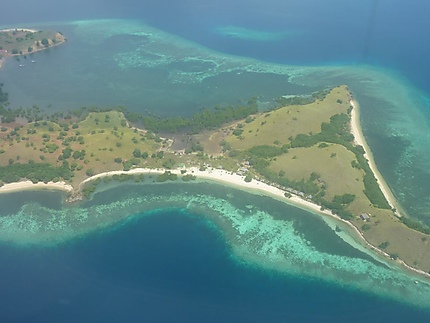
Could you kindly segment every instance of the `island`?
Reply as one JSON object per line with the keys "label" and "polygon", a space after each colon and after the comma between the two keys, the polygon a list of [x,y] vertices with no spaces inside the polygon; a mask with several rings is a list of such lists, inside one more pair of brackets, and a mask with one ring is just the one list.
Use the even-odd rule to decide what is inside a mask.
{"label": "island", "polygon": [[214,112],[206,110],[190,118],[158,118],[130,113],[123,109],[111,110],[81,108],[68,114],[45,115],[36,107],[25,110],[11,110],[1,105],[0,146],[0,192],[38,188],[61,189],[70,192],[69,203],[91,197],[102,177],[108,176],[118,180],[136,179],[145,174],[157,174],[157,181],[207,179],[281,198],[286,202],[320,213],[324,216],[333,216],[350,224],[374,250],[415,270],[426,274],[430,269],[430,260],[424,256],[428,251],[428,229],[406,217],[377,169],[361,131],[359,120],[359,107],[346,85],[312,94],[307,97],[284,97],[278,99],[279,107],[270,111],[258,112],[254,98],[243,105],[225,107]]}
{"label": "island", "polygon": [[[40,30],[20,28],[15,28],[11,29],[6,29],[0,30],[0,69],[8,57],[14,57],[19,60],[21,55],[25,58],[33,53],[64,43],[66,39],[62,33],[48,30]],[[19,66],[25,66],[24,63]],[[32,62],[36,62],[33,59]]]}
{"label": "island", "polygon": [[[189,118],[152,116],[128,111],[124,108],[110,109],[83,107],[73,111],[48,114],[38,107],[11,109],[8,104],[8,95],[0,86],[0,193],[29,189],[58,189],[68,192],[67,203],[74,203],[91,198],[100,182],[114,180],[140,182],[148,174],[155,176],[153,182],[209,180],[258,194],[265,194],[287,203],[312,211],[324,217],[332,217],[348,225],[361,237],[363,244],[390,260],[426,276],[430,274],[429,241],[430,229],[406,215],[378,170],[370,149],[361,131],[359,105],[346,84],[301,96],[285,96],[277,99],[277,106],[267,111],[259,111],[256,97],[236,105],[219,106],[215,109],[205,109]],[[1,59],[12,56],[17,57],[63,43],[66,39],[63,34],[25,29],[0,30],[0,47]]]}

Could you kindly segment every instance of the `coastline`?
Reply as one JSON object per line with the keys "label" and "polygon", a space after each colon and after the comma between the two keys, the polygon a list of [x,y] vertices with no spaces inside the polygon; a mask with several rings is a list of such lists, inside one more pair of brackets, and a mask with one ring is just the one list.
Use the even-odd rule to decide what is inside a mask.
{"label": "coastline", "polygon": [[29,180],[23,181],[11,183],[7,183],[0,187],[0,194],[17,192],[27,190],[58,190],[68,192],[70,193],[74,190],[72,186],[62,181],[58,182],[50,182],[46,183],[42,182],[34,183]]}
{"label": "coastline", "polygon": [[354,136],[354,143],[363,147],[364,151],[365,151],[364,156],[369,162],[369,166],[373,173],[383,194],[391,208],[396,211],[393,211],[397,217],[403,217],[404,212],[392,192],[387,183],[379,171],[370,148],[365,139],[364,135],[362,131],[360,120],[360,107],[357,101],[351,99],[350,103],[353,108],[351,111],[351,132]]}
{"label": "coastline", "polygon": [[[10,54],[3,56],[0,60],[0,70],[1,70],[8,57],[12,57],[21,56],[27,55],[39,52],[47,49],[53,47],[60,45],[66,42],[67,39],[61,34],[61,40],[54,44],[54,43],[50,44],[48,47],[36,48],[30,53],[16,54]],[[37,33],[39,31],[37,30],[25,28],[7,28],[9,29],[4,29],[0,30],[0,32],[7,32],[16,30],[21,31],[33,33]],[[56,33],[57,37],[60,33]]]}
{"label": "coastline", "polygon": [[7,28],[9,29],[4,29],[0,30],[0,32],[4,32],[13,31],[18,30],[16,31],[21,31],[34,33],[38,31],[37,30],[25,28]]}
{"label": "coastline", "polygon": [[[341,218],[327,210],[321,210],[320,206],[295,195],[288,198],[284,195],[285,191],[258,180],[253,179],[251,182],[245,182],[244,177],[228,171],[219,169],[209,169],[202,171],[195,167],[181,169],[186,170],[186,174],[182,174],[180,169],[171,170],[163,169],[137,168],[127,171],[113,171],[100,173],[88,178],[80,183],[79,189],[85,184],[94,180],[121,174],[132,175],[163,174],[166,170],[177,175],[184,175],[188,174],[195,175],[197,180],[207,181],[217,183],[241,190],[253,194],[265,195],[290,205],[318,215],[335,231],[336,225],[332,225],[334,221],[344,224],[353,231],[354,235],[349,232],[335,233],[343,240],[355,248],[369,255],[378,261],[382,261],[389,266],[395,264],[402,267],[409,272],[419,275],[419,277],[429,278],[430,274],[410,266],[400,259],[392,260],[389,254],[368,242],[367,240],[354,224]],[[345,235],[349,237],[341,237]]]}

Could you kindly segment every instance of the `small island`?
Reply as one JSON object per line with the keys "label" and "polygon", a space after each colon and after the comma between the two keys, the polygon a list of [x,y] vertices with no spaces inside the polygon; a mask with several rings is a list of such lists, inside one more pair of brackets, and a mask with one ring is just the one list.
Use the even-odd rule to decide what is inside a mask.
{"label": "small island", "polygon": [[65,43],[66,39],[62,33],[48,30],[39,30],[20,28],[15,28],[13,29],[6,29],[0,30],[0,68],[8,57],[16,57],[30,55],[35,52]]}

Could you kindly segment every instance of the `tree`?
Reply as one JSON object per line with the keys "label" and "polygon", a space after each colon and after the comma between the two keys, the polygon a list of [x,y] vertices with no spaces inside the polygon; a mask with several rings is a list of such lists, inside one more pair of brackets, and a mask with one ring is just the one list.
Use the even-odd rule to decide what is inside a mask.
{"label": "tree", "polygon": [[244,181],[248,183],[251,182],[253,178],[252,174],[248,172],[244,180],[246,180]]}
{"label": "tree", "polygon": [[139,149],[134,149],[133,154],[134,157],[139,158],[142,156],[141,150]]}
{"label": "tree", "polygon": [[49,42],[47,38],[43,38],[41,41],[42,44],[46,47],[50,46],[49,45]]}

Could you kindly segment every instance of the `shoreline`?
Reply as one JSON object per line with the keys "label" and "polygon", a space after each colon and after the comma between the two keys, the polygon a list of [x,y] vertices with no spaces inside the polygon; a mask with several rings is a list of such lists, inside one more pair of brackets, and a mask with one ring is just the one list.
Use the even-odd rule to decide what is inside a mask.
{"label": "shoreline", "polygon": [[25,181],[6,184],[0,187],[0,194],[5,193],[14,193],[27,190],[54,190],[67,192],[72,195],[80,192],[83,185],[99,178],[110,177],[114,175],[144,175],[155,174],[160,175],[167,171],[177,175],[195,175],[197,180],[201,180],[228,186],[237,189],[253,194],[264,195],[278,200],[279,201],[312,213],[320,217],[335,231],[331,225],[330,220],[340,222],[348,226],[355,234],[353,235],[349,232],[342,232],[350,238],[345,240],[342,236],[336,233],[340,238],[353,247],[367,254],[376,260],[384,263],[389,266],[396,265],[403,268],[409,272],[419,275],[421,277],[428,279],[430,274],[407,265],[402,259],[392,260],[388,254],[382,250],[371,244],[367,240],[354,224],[341,218],[327,210],[321,210],[319,205],[315,204],[295,195],[288,198],[284,195],[285,191],[255,179],[250,182],[245,182],[244,177],[225,170],[215,169],[209,169],[202,171],[195,167],[185,169],[186,173],[182,174],[181,169],[169,170],[165,169],[135,168],[128,171],[121,170],[105,172],[94,175],[86,179],[80,183],[78,189],[74,189],[71,185],[64,182],[50,182],[46,183],[40,182],[35,184],[30,181]]}
{"label": "shoreline", "polygon": [[[13,54],[7,53],[7,55],[4,55],[0,60],[0,71],[7,60],[7,58],[14,57],[29,55],[48,49],[52,47],[56,47],[56,46],[64,44],[67,40],[61,33],[62,40],[57,42],[58,43],[53,43],[47,47],[38,48],[33,50],[32,52],[20,54]],[[16,30],[25,32],[36,33],[39,31],[37,30],[25,28],[10,28],[8,29],[4,29],[0,30],[0,32],[5,32],[14,31]],[[60,34],[57,31],[56,35]]]}
{"label": "shoreline", "polygon": [[360,120],[360,107],[357,101],[351,99],[350,103],[353,108],[351,111],[351,132],[354,136],[354,144],[362,146],[365,152],[363,156],[368,160],[370,169],[371,169],[377,181],[378,185],[391,208],[394,210],[394,214],[398,217],[403,217],[404,212],[396,199],[389,186],[378,169],[371,150],[366,140],[362,131]]}
{"label": "shoreline", "polygon": [[327,210],[321,210],[320,206],[295,195],[288,198],[284,195],[285,191],[255,179],[250,182],[245,182],[244,177],[225,170],[215,169],[210,169],[202,171],[195,167],[183,169],[187,173],[181,174],[181,169],[170,170],[164,169],[136,168],[129,171],[113,171],[97,174],[81,182],[79,188],[84,184],[100,178],[123,174],[130,175],[162,174],[167,171],[177,175],[184,175],[188,174],[195,175],[197,180],[203,180],[224,185],[253,194],[264,195],[275,199],[279,201],[312,213],[321,217],[335,232],[335,230],[330,224],[330,220],[340,222],[347,226],[354,232],[354,236],[349,232],[342,232],[347,235],[350,239],[346,239],[336,232],[340,238],[353,247],[367,254],[376,260],[390,266],[402,267],[410,273],[416,274],[427,279],[430,278],[430,274],[410,266],[400,259],[392,260],[389,254],[368,242],[364,236],[354,224],[341,218]]}
{"label": "shoreline", "polygon": [[7,28],[9,29],[4,29],[0,30],[0,32],[17,31],[21,31],[35,33],[37,32],[37,30],[25,28]]}
{"label": "shoreline", "polygon": [[56,190],[63,191],[71,193],[74,189],[70,184],[66,184],[64,181],[56,182],[50,182],[46,183],[42,182],[34,183],[29,180],[25,180],[27,181],[23,181],[17,182],[4,184],[4,185],[0,187],[0,194],[9,193],[14,193],[27,190]]}

